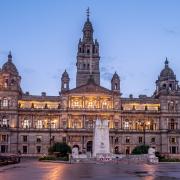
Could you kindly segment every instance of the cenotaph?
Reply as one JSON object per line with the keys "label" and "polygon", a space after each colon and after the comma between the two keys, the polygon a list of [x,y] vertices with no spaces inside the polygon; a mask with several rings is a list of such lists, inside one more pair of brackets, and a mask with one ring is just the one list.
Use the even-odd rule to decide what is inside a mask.
{"label": "cenotaph", "polygon": [[94,129],[93,144],[93,157],[100,158],[100,157],[105,158],[109,158],[110,154],[109,136],[109,133],[108,120],[103,120],[97,119],[95,123]]}

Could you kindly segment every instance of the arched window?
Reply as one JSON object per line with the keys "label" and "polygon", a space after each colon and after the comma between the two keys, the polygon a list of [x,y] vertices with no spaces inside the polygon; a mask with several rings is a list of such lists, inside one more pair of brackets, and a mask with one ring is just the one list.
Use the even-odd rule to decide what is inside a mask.
{"label": "arched window", "polygon": [[91,53],[90,52],[89,48],[88,50],[87,48],[87,54]]}
{"label": "arched window", "polygon": [[169,84],[169,90],[172,90],[172,84]]}
{"label": "arched window", "polygon": [[67,83],[64,83],[64,88],[67,88]]}
{"label": "arched window", "polygon": [[2,106],[4,107],[8,107],[8,99],[6,98],[4,98],[2,102]]}
{"label": "arched window", "polygon": [[116,91],[118,86],[117,85],[117,84],[116,82],[114,87]]}
{"label": "arched window", "polygon": [[172,101],[171,100],[168,104],[168,110],[173,111],[174,109],[174,102]]}
{"label": "arched window", "polygon": [[129,129],[130,128],[129,121],[130,120],[125,120],[124,125],[124,129]]}
{"label": "arched window", "polygon": [[51,123],[51,128],[54,129],[56,128],[56,124],[55,120],[52,120]]}
{"label": "arched window", "polygon": [[106,100],[105,99],[102,103],[102,109],[107,109],[108,105]]}
{"label": "arched window", "polygon": [[163,88],[165,89],[166,88],[166,84],[163,84]]}
{"label": "arched window", "polygon": [[7,88],[8,86],[8,79],[6,79],[4,83],[4,87]]}
{"label": "arched window", "polygon": [[42,120],[38,120],[36,124],[36,127],[40,129],[44,126],[43,125]]}
{"label": "arched window", "polygon": [[2,127],[8,127],[8,120],[6,116],[3,116],[2,121]]}
{"label": "arched window", "polygon": [[23,128],[30,128],[30,120],[26,119],[25,118],[22,124]]}
{"label": "arched window", "polygon": [[15,80],[13,78],[11,81],[11,85],[14,85],[15,84]]}
{"label": "arched window", "polygon": [[77,129],[75,128],[81,128],[81,121],[77,120],[74,120],[73,124],[73,128]]}

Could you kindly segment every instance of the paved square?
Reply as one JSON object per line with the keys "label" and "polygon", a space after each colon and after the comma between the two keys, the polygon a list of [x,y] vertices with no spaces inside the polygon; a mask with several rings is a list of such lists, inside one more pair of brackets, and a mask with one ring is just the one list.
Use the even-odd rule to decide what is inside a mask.
{"label": "paved square", "polygon": [[139,164],[128,164],[124,163],[118,164],[69,164],[51,163],[39,162],[35,160],[25,160],[19,164],[6,166],[4,167],[0,167],[0,179],[9,180],[68,180],[82,180],[82,179],[86,180],[90,179],[97,180],[117,180],[121,179],[136,180],[140,179],[147,180],[169,180],[180,179],[180,163],[162,164],[155,165]]}

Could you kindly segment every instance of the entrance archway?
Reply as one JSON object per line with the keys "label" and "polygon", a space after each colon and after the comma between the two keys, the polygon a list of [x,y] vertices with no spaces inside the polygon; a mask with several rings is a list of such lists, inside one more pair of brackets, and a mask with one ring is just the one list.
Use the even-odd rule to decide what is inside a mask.
{"label": "entrance archway", "polygon": [[126,148],[126,153],[127,155],[130,154],[130,147],[128,145]]}
{"label": "entrance archway", "polygon": [[88,141],[86,146],[86,150],[87,152],[91,152],[92,154],[92,141]]}
{"label": "entrance archway", "polygon": [[117,145],[114,150],[115,155],[116,154],[119,154],[119,147]]}
{"label": "entrance archway", "polygon": [[72,146],[74,147],[72,148],[78,148],[79,151],[79,146],[77,144]]}

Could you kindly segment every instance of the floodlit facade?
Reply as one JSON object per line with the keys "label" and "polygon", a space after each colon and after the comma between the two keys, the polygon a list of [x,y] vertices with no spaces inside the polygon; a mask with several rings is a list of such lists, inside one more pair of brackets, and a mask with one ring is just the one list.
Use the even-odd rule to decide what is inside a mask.
{"label": "floodlit facade", "polygon": [[31,95],[22,91],[20,82],[21,78],[16,67],[13,63],[11,52],[9,53],[7,61],[0,70],[0,153],[16,153],[20,150],[22,154],[29,155],[39,155],[47,153],[50,146],[55,142],[66,142],[72,147],[77,146],[80,152],[85,153],[92,153],[93,137],[93,127],[96,119],[109,120],[109,124],[110,134],[109,132],[110,148],[112,153],[118,153],[129,154],[137,145],[146,144],[156,148],[156,150],[163,153],[176,154],[180,153],[180,88],[176,76],[173,71],[169,66],[168,60],[165,61],[165,66],[161,72],[156,82],[156,89],[152,96],[140,95],[139,98],[135,98],[131,95],[127,98],[122,97],[120,87],[120,76],[115,72],[111,81],[111,89],[104,88],[100,83],[100,63],[99,46],[98,41],[93,39],[93,27],[88,14],[83,29],[83,38],[79,40],[78,46],[77,59],[76,88],[72,89],[69,88],[70,79],[67,71],[62,74],[61,83],[61,90],[59,96],[48,96],[43,92],[41,96]]}

